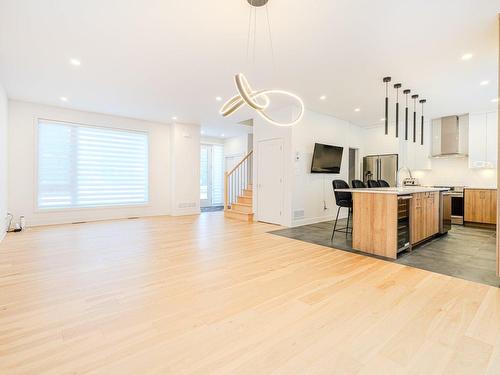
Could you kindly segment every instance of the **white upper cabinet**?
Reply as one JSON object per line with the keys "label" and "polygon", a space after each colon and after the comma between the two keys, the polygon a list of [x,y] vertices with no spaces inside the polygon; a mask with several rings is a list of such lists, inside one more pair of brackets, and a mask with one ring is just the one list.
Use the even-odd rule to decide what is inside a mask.
{"label": "white upper cabinet", "polygon": [[487,113],[474,113],[469,115],[469,168],[494,168],[497,164],[497,144],[498,140],[497,136],[498,132],[498,112],[489,112]]}

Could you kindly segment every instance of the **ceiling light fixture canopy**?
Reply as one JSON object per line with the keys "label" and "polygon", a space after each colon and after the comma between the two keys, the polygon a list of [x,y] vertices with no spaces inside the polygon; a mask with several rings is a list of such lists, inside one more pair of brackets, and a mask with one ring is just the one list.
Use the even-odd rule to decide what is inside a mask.
{"label": "ceiling light fixture canopy", "polygon": [[251,6],[256,7],[260,7],[268,4],[268,0],[247,0],[247,1]]}
{"label": "ceiling light fixture canopy", "polygon": [[[252,108],[265,120],[271,124],[278,126],[291,126],[299,122],[302,118],[304,114],[304,104],[301,98],[295,94],[284,90],[274,89],[269,89],[254,91],[243,73],[237,73],[234,78],[238,94],[234,96],[224,103],[219,112],[224,117],[229,116],[234,113],[245,104]],[[277,121],[267,114],[265,110],[269,108],[271,95],[278,95],[287,96],[298,102],[299,111],[295,118],[289,122],[281,122]],[[268,0],[247,0],[251,7],[249,22],[247,46],[247,59],[249,49],[251,32],[250,31],[252,15],[252,11],[254,11],[253,45],[254,54],[253,59],[255,59],[255,47],[256,21],[257,13],[256,8],[265,6],[268,27],[269,29],[269,37],[274,67],[274,53],[271,34],[271,30],[267,6]]]}

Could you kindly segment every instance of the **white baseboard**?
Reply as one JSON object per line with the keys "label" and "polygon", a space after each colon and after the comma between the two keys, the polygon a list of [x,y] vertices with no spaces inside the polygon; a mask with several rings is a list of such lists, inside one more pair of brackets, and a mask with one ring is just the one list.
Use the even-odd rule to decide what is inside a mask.
{"label": "white baseboard", "polygon": [[[329,215],[325,216],[310,218],[306,218],[292,221],[292,226],[290,227],[294,227],[306,225],[322,222],[329,221],[331,221],[335,219],[335,215]],[[347,214],[343,215],[341,215],[343,214],[339,215],[339,219],[343,219],[347,218]]]}
{"label": "white baseboard", "polygon": [[103,218],[91,219],[86,218],[81,220],[67,220],[45,221],[37,221],[34,219],[30,219],[29,224],[27,228],[35,227],[39,227],[59,225],[67,225],[75,223],[92,223],[108,221],[121,220],[126,220],[132,218],[149,218],[163,216],[174,216],[169,213],[162,214],[144,215],[137,215],[115,216],[107,217]]}
{"label": "white baseboard", "polygon": [[197,215],[201,213],[200,209],[198,208],[187,208],[185,209],[178,209],[172,210],[170,216],[180,216]]}

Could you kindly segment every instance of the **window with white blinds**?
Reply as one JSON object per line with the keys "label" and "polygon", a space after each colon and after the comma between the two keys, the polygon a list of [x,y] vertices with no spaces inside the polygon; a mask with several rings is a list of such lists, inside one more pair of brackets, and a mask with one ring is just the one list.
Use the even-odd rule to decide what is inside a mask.
{"label": "window with white blinds", "polygon": [[148,202],[148,167],[149,157],[147,133],[88,126],[43,120],[38,121],[38,143],[37,204],[39,209],[94,207],[143,204]]}

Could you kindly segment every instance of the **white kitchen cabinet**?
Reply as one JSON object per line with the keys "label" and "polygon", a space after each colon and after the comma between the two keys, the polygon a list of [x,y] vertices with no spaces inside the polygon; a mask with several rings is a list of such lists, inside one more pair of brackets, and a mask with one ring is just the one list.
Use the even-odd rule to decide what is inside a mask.
{"label": "white kitchen cabinet", "polygon": [[498,140],[497,136],[498,132],[498,112],[489,112],[487,113],[474,113],[469,115],[469,168],[494,168],[497,164],[497,144]]}

